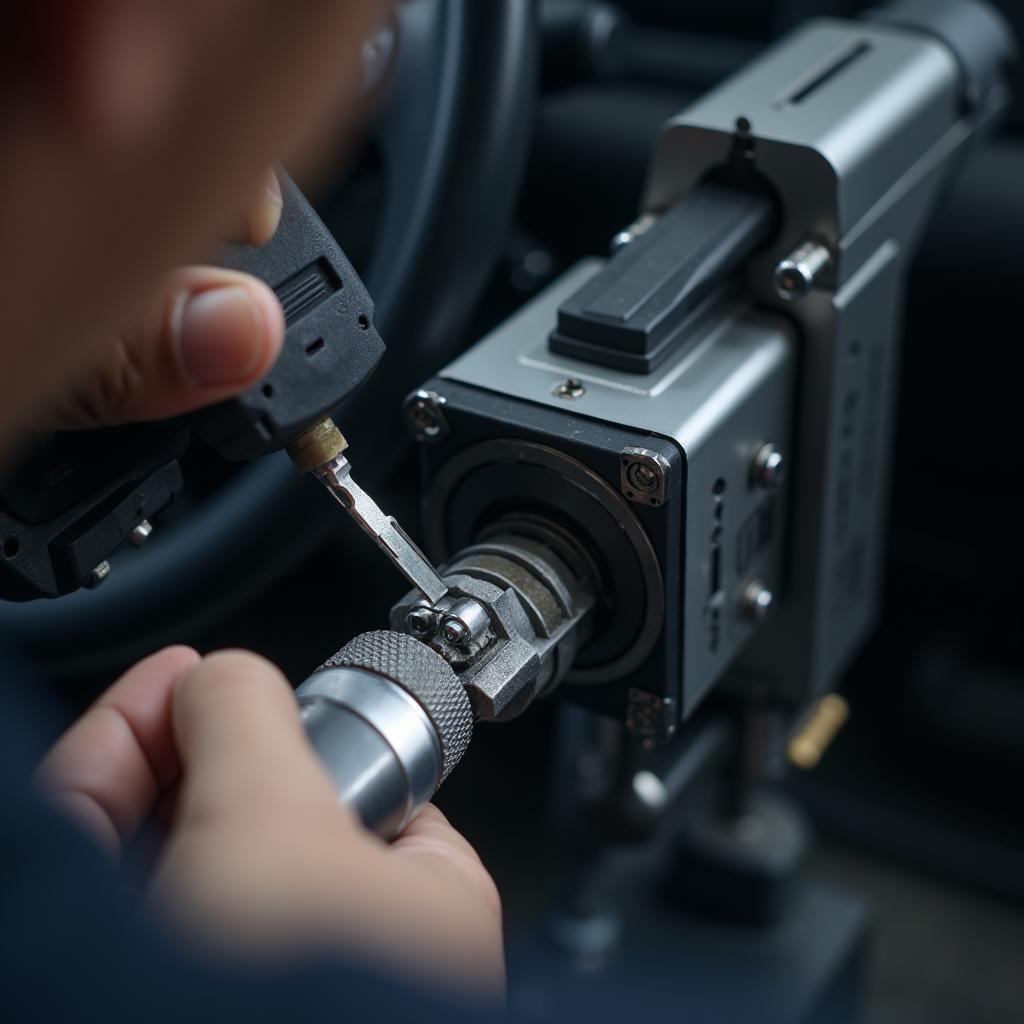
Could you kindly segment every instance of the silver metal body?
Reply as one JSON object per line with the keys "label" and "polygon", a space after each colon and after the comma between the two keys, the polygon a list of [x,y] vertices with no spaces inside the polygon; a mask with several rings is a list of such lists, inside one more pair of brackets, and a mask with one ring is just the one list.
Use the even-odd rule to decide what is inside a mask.
{"label": "silver metal body", "polygon": [[[580,379],[587,390],[573,402],[573,414],[650,432],[674,441],[686,456],[687,471],[684,483],[686,592],[684,621],[661,626],[680,631],[684,657],[679,699],[684,715],[692,710],[749,641],[758,625],[739,610],[744,590],[754,578],[777,590],[782,581],[784,495],[769,493],[751,481],[751,465],[767,441],[789,444],[797,362],[796,332],[785,318],[754,309],[748,301],[732,299],[704,322],[697,341],[652,374],[640,375],[585,363],[549,351],[547,339],[561,303],[599,270],[603,261],[593,259],[577,264],[531,303],[442,372],[443,377],[562,410],[564,402],[552,389],[568,375]],[[747,526],[761,514],[772,515],[774,532],[745,559],[737,552]],[[648,503],[650,495],[636,490],[629,500]]]}
{"label": "silver metal body", "polygon": [[792,522],[786,586],[769,627],[759,631],[740,663],[745,671],[771,679],[777,691],[802,700],[829,688],[875,624],[878,611],[904,282],[908,261],[956,159],[975,133],[1005,104],[1005,94],[996,89],[986,108],[968,114],[962,108],[957,60],[943,44],[921,33],[857,22],[820,20],[810,22],[667,124],[654,156],[645,202],[648,212],[667,208],[724,158],[735,137],[738,117],[747,119],[756,165],[780,193],[783,221],[776,242],[748,267],[749,292],[766,306],[779,305],[773,269],[810,236],[826,245],[833,258],[804,296],[784,303],[803,331]]}
{"label": "silver metal body", "polygon": [[308,737],[337,785],[339,800],[354,809],[367,827],[389,838],[399,833],[411,819],[414,813],[432,798],[442,776],[442,751],[437,732],[419,703],[400,686],[365,669],[346,667],[319,671],[300,686],[296,693]]}
{"label": "silver metal body", "polygon": [[[981,109],[965,111],[957,60],[945,45],[923,33],[863,22],[816,20],[801,28],[668,123],[656,148],[644,204],[646,215],[658,216],[742,147],[779,196],[782,220],[775,241],[746,267],[743,295],[725,300],[695,331],[695,343],[652,374],[624,373],[552,353],[547,343],[560,304],[598,271],[600,261],[580,262],[524,310],[439,374],[443,378],[564,411],[559,385],[570,378],[583,388],[571,403],[573,415],[647,431],[676,443],[686,460],[685,621],[664,626],[681,634],[684,654],[681,705],[685,717],[727,668],[768,681],[780,695],[801,702],[830,687],[874,626],[878,611],[903,285],[909,257],[954,163],[971,138],[1001,108],[1006,96],[996,88]],[[769,500],[751,464],[770,442],[793,468],[773,535],[738,572],[736,558],[742,527]],[[798,264],[808,286],[779,297],[776,271],[787,259]],[[748,598],[754,581],[772,608]],[[721,587],[708,585],[717,563]],[[789,524],[784,546],[779,524]]]}

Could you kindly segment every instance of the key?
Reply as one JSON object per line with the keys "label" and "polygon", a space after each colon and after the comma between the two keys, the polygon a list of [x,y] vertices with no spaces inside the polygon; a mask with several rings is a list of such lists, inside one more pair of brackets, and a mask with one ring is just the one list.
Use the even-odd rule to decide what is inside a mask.
{"label": "key", "polygon": [[314,469],[314,473],[349,514],[372,539],[415,589],[434,606],[448,594],[448,587],[432,565],[393,517],[385,514],[373,500],[352,478],[350,463],[344,455],[338,454],[328,462]]}

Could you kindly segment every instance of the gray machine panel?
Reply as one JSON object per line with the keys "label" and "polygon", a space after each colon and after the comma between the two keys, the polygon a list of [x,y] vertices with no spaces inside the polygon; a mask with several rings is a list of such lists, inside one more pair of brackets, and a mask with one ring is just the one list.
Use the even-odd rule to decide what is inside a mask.
{"label": "gray machine panel", "polygon": [[[688,348],[651,375],[641,375],[593,365],[548,351],[548,340],[561,302],[601,269],[601,260],[584,260],[441,373],[442,378],[662,437],[677,444],[686,461],[685,499],[686,503],[684,600],[682,606],[683,665],[679,696],[682,713],[687,716],[743,648],[757,628],[739,612],[739,597],[753,578],[777,590],[782,586],[782,532],[785,516],[780,495],[765,493],[750,483],[750,466],[761,445],[770,442],[789,447],[796,355],[795,330],[786,319],[733,300],[715,310]],[[571,377],[583,383],[584,393],[574,400],[558,396],[559,385]],[[770,529],[752,546],[749,531],[770,520]]]}
{"label": "gray machine panel", "polygon": [[[958,121],[959,75],[955,58],[941,43],[921,34],[859,22],[823,19],[809,22],[667,123],[655,152],[644,205],[647,210],[663,210],[689,191],[711,167],[724,162],[739,118],[745,118],[756,144],[756,163],[780,191],[786,222],[768,258],[784,256],[810,232],[832,245],[852,230]],[[856,271],[839,263],[838,281]]]}
{"label": "gray machine panel", "polygon": [[[726,159],[741,136],[750,146],[754,164],[778,191],[783,218],[776,242],[747,267],[747,287],[763,307],[784,307],[803,329],[797,420],[792,548],[787,554],[790,584],[776,623],[747,651],[741,667],[772,682],[775,690],[799,701],[831,687],[874,625],[878,612],[892,436],[892,408],[900,339],[903,287],[908,261],[954,163],[981,126],[996,115],[1005,97],[997,94],[984,107],[969,113],[962,110],[960,73],[953,53],[929,35],[867,23],[821,20],[800,29],[668,123],[656,148],[644,205],[649,212],[666,208]],[[809,296],[786,304],[774,292],[772,271],[777,262],[808,238],[824,242],[832,254],[832,266]]]}
{"label": "gray machine panel", "polygon": [[[769,683],[775,692],[799,703],[833,686],[878,616],[904,285],[908,264],[937,199],[969,144],[1004,109],[1008,94],[999,81],[973,104],[964,100],[971,87],[953,50],[931,33],[859,21],[818,20],[802,27],[666,124],[655,151],[643,208],[649,221],[678,201],[714,170],[741,155],[770,183],[779,199],[780,221],[775,240],[745,266],[746,305],[735,303],[697,332],[690,347],[669,365],[648,376],[609,371],[550,353],[546,343],[558,305],[595,271],[596,262],[577,265],[526,311],[450,367],[445,376],[556,408],[566,401],[554,391],[568,376],[581,380],[587,391],[573,401],[573,412],[659,433],[681,445],[694,481],[688,485],[687,587],[694,586],[695,536],[701,532],[700,467],[723,459],[709,454],[721,429],[740,408],[761,407],[761,432],[776,422],[783,437],[787,416],[773,417],[773,369],[797,354],[799,388],[792,411],[800,434],[794,439],[785,593],[772,623],[744,647],[735,668]],[[804,242],[826,246],[829,258],[810,292],[787,303],[774,291],[774,267]],[[692,594],[687,596],[687,659],[694,655]],[[722,432],[737,445],[750,424]],[[791,321],[799,326],[800,344],[792,342]]]}

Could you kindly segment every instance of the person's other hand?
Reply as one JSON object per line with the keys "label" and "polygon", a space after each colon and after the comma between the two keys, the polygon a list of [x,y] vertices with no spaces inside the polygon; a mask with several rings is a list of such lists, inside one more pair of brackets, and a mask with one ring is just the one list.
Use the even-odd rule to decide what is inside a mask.
{"label": "person's other hand", "polygon": [[[42,429],[75,429],[166,419],[220,401],[249,388],[269,370],[280,352],[285,326],[280,304],[270,287],[254,277],[216,267],[196,266],[172,271],[133,322],[90,351],[91,361],[77,370],[55,408],[43,410],[35,426]],[[240,240],[261,246],[273,236],[280,219],[283,201],[275,173],[269,172],[264,189],[248,209]]]}
{"label": "person's other hand", "polygon": [[474,851],[434,807],[426,808],[391,846],[364,830],[350,811],[338,804],[331,782],[306,739],[290,688],[275,667],[250,653],[224,652],[202,659],[188,648],[170,648],[138,664],[99,699],[56,745],[40,769],[40,780],[51,797],[115,854],[169,796],[175,799],[169,835],[152,882],[152,897],[179,929],[212,950],[227,957],[283,959],[334,952],[376,967],[411,975],[429,984],[494,999],[503,991],[504,971],[500,900],[493,882]]}

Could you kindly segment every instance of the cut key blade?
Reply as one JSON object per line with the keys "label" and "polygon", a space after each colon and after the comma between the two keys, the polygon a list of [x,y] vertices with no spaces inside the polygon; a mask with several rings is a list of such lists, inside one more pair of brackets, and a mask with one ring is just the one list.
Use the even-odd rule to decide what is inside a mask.
{"label": "cut key blade", "polygon": [[433,605],[448,593],[448,587],[432,565],[393,517],[385,514],[367,493],[352,479],[350,462],[340,455],[315,471],[316,475],[348,513],[373,540],[410,583],[417,590]]}

